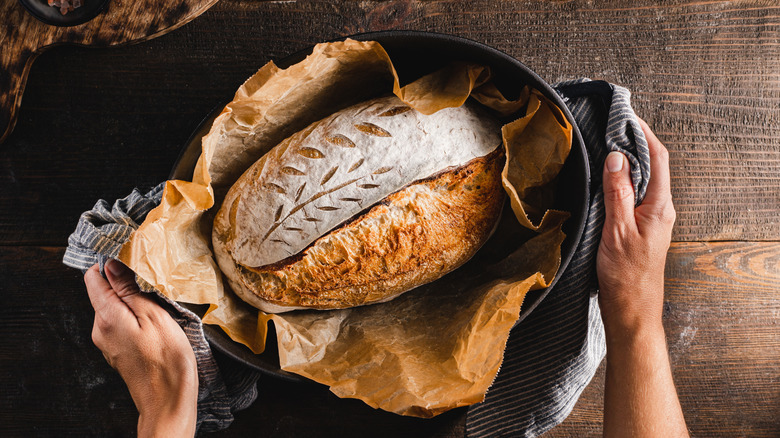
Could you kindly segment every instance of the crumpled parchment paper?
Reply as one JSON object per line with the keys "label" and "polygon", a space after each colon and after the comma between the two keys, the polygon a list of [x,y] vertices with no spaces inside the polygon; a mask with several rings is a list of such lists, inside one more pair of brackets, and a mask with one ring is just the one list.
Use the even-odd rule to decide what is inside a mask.
{"label": "crumpled parchment paper", "polygon": [[[161,205],[155,208],[121,251],[120,259],[165,295],[180,302],[211,305],[202,321],[220,326],[231,338],[258,353],[264,350],[269,320],[275,323],[281,368],[329,386],[337,396],[361,399],[370,406],[405,415],[430,417],[453,408],[480,402],[494,379],[502,362],[504,347],[528,291],[548,286],[560,265],[561,226],[568,213],[550,210],[553,183],[571,147],[571,127],[559,109],[536,91],[525,88],[517,99],[507,100],[491,82],[489,68],[457,62],[402,87],[388,54],[377,42],[347,41],[317,45],[307,59],[284,70],[269,62],[242,85],[202,140],[203,150],[190,181],[167,181]],[[390,92],[426,115],[445,107],[458,106],[471,96],[501,117],[514,116],[502,129],[507,158],[502,180],[511,201],[494,236],[470,262],[439,280],[409,292],[388,303],[334,311],[298,311],[276,315],[265,314],[243,303],[225,284],[210,250],[212,219],[228,189],[247,167],[287,136],[342,108]]]}

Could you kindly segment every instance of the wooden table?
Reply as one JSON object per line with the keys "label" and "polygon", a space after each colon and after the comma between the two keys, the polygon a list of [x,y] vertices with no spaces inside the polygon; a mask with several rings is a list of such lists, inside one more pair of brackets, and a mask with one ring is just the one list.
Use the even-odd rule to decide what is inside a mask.
{"label": "wooden table", "polygon": [[[549,82],[584,76],[620,83],[633,91],[633,104],[671,151],[673,191],[678,218],[667,266],[665,321],[675,379],[688,423],[694,436],[777,436],[780,429],[780,5],[772,1],[703,2],[591,1],[313,1],[250,2],[225,0],[174,33],[137,45],[113,49],[56,48],[39,57],[32,68],[15,131],[0,148],[0,436],[134,435],[136,412],[124,385],[89,339],[93,315],[80,274],[61,265],[66,240],[80,214],[100,198],[111,200],[127,195],[133,187],[148,188],[165,179],[184,142],[199,122],[261,65],[314,43],[368,30],[411,29],[452,33],[488,44],[519,58]],[[218,436],[303,436],[339,434],[345,436],[463,436],[465,411],[457,410],[426,421],[377,412],[354,400],[340,400],[316,384],[295,384],[268,377],[261,379],[259,400]],[[592,436],[601,434],[603,365],[566,422],[548,436]]]}

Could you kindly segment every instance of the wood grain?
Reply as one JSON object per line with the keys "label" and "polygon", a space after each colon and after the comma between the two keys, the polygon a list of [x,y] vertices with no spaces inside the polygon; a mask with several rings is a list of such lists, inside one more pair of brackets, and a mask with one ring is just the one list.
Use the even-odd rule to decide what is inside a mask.
{"label": "wood grain", "polygon": [[[110,368],[91,340],[91,329],[94,316],[80,273],[61,264],[65,248],[0,246],[0,297],[4,303],[0,310],[0,386],[0,436],[134,436],[137,413],[125,385],[116,372]],[[400,416],[371,408],[359,400],[340,400],[325,387],[314,383],[297,384],[269,377],[261,380],[258,400],[246,411],[239,413],[235,425],[219,436],[301,436],[443,437],[461,436],[465,410],[459,409],[430,420]],[[218,360],[228,360],[218,354]]]}
{"label": "wood grain", "polygon": [[[731,242],[727,243],[679,243],[672,245],[667,264],[665,323],[676,384],[693,437],[775,436],[780,427],[780,311],[780,243]],[[0,312],[0,369],[0,436],[59,435],[132,435],[137,413],[122,382],[89,340],[93,314],[79,273],[60,264],[64,249],[3,246],[0,255],[0,291],[4,304]],[[267,377],[261,381],[259,400],[244,412],[238,413],[234,425],[215,436],[298,436],[316,430],[323,436],[338,432],[345,436],[391,436],[454,437],[463,435],[464,413],[461,409],[430,420],[401,417],[374,410],[355,400],[339,400],[322,386],[295,384]],[[604,376],[602,367],[567,420],[547,436],[600,436]]]}
{"label": "wood grain", "polygon": [[[630,3],[615,0],[602,2],[454,1],[220,2],[187,27],[141,45],[108,50],[89,50],[71,47],[57,48],[40,57],[31,71],[19,121],[22,132],[0,145],[0,239],[16,244],[61,245],[71,229],[76,216],[98,198],[123,196],[135,185],[149,186],[164,179],[180,148],[202,117],[230,97],[242,82],[268,60],[280,58],[316,42],[345,36],[354,32],[399,28],[452,33],[492,45],[522,60],[549,82],[582,76],[609,80],[633,89],[636,111],[649,121],[671,152],[673,192],[679,215],[673,238],[679,241],[741,240],[777,240],[780,230],[780,6],[769,1]],[[42,213],[65,208],[68,220],[51,222]],[[62,164],[54,167],[47,165],[54,158]],[[55,71],[59,81],[50,80]]]}
{"label": "wood grain", "polygon": [[[689,428],[693,437],[776,437],[780,426],[780,294],[780,243],[723,242],[719,243],[674,243],[667,259],[666,282],[665,325],[675,381]],[[567,420],[550,433],[550,437],[583,436],[601,436],[605,369],[603,365]]]}
{"label": "wood grain", "polygon": [[[16,130],[0,146],[0,337],[0,436],[61,435],[133,436],[136,412],[121,380],[105,363],[89,339],[93,315],[79,273],[61,266],[62,249],[80,214],[100,198],[112,200],[125,195],[134,187],[149,188],[166,177],[182,146],[203,117],[231,96],[241,83],[268,60],[277,59],[316,42],[371,30],[414,29],[456,34],[494,46],[522,60],[549,82],[583,76],[619,83],[632,90],[634,107],[653,127],[672,153],[672,188],[679,216],[667,268],[666,326],[675,377],[693,436],[776,436],[780,426],[780,242],[780,5],[775,1],[750,0],[717,2],[626,0],[548,2],[507,0],[270,2],[224,0],[178,31],[139,45],[108,49],[61,47],[43,53],[31,67]],[[381,415],[357,402],[339,400],[318,386],[300,387],[266,378],[257,403],[237,416],[235,424],[219,436],[296,436],[316,431],[357,436],[375,435],[377,429],[389,436],[463,436],[463,411],[457,411],[429,422],[407,422]],[[549,436],[595,436],[601,433],[603,370],[589,386],[569,419]]]}
{"label": "wood grain", "polygon": [[[20,105],[27,75],[36,56],[53,45],[66,44],[76,44],[88,46],[112,46],[144,41],[171,31],[183,25],[199,15],[218,0],[182,0],[177,2],[139,1],[112,0],[101,14],[84,24],[68,27],[56,27],[39,21],[24,9],[18,0],[0,0],[0,17],[4,17],[0,29],[0,74],[0,144],[13,129],[16,119],[16,111]],[[60,82],[60,86],[67,86],[67,83]],[[58,82],[56,76],[49,79]]]}
{"label": "wood grain", "polygon": [[64,248],[18,248],[3,246],[0,252],[0,291],[4,305],[0,309],[0,370],[0,436],[93,436],[97,435],[130,436],[133,432],[137,414],[126,387],[117,374],[106,365],[101,353],[91,343],[91,328],[94,315],[79,272],[61,264]]}

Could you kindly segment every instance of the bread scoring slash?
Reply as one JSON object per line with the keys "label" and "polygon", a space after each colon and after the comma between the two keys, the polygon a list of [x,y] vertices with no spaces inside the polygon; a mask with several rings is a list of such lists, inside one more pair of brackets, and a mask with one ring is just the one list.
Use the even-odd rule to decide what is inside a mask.
{"label": "bread scoring slash", "polygon": [[216,258],[232,289],[241,299],[264,311],[275,313],[302,308],[327,309],[345,308],[386,301],[420,285],[437,279],[466,262],[488,238],[499,218],[504,196],[500,175],[504,164],[500,123],[475,104],[441,110],[425,116],[391,95],[354,105],[313,124],[283,141],[247,169],[230,189],[214,221],[212,240]]}

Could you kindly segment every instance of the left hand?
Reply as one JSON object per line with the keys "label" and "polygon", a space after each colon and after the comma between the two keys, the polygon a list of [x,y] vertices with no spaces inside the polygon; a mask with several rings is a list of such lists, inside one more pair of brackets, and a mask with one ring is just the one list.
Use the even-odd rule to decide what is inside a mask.
{"label": "left hand", "polygon": [[628,160],[619,152],[611,152],[607,157],[603,173],[603,188],[605,208],[605,220],[597,257],[597,273],[600,287],[599,302],[608,339],[617,333],[630,333],[639,329],[650,328],[662,332],[662,320],[665,257],[669,248],[676,215],[673,205],[670,184],[669,154],[664,146],[643,120],[638,119],[648,142],[652,175],[649,181],[646,196],[641,205],[635,208]]}
{"label": "left hand", "polygon": [[172,317],[150,297],[140,291],[135,281],[133,272],[119,262],[112,260],[106,264],[107,281],[100,275],[97,264],[88,270],[84,278],[91,303],[96,312],[92,335],[93,342],[99,348],[110,365],[117,370],[125,382],[140,414],[138,428],[138,436],[194,436],[196,423],[198,383],[196,358],[184,332]]}

